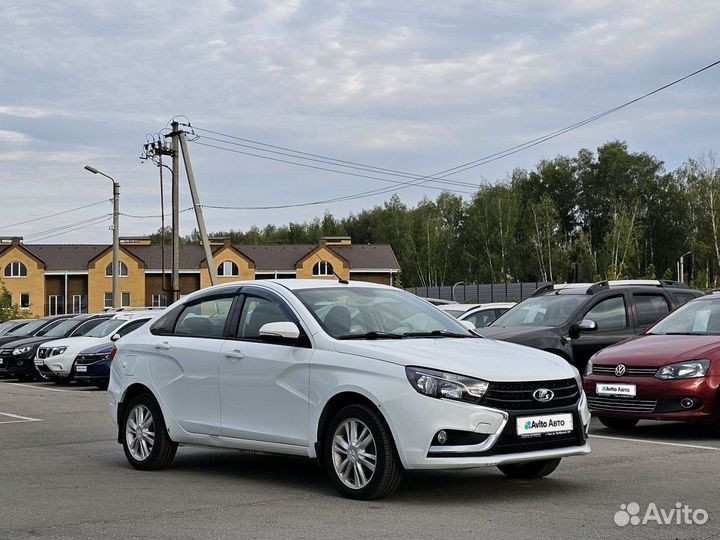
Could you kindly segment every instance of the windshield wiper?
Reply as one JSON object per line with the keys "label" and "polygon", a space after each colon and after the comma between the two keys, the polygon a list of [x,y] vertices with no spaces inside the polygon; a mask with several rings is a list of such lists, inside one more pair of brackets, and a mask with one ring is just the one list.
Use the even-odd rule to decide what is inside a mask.
{"label": "windshield wiper", "polygon": [[434,330],[430,331],[407,332],[402,335],[407,338],[418,337],[444,337],[459,338],[463,338],[476,337],[469,334],[461,334],[448,331],[444,330]]}
{"label": "windshield wiper", "polygon": [[345,340],[356,339],[366,339],[370,340],[377,339],[402,339],[404,335],[395,333],[378,331],[371,331],[361,334],[347,334],[338,336],[337,339]]}

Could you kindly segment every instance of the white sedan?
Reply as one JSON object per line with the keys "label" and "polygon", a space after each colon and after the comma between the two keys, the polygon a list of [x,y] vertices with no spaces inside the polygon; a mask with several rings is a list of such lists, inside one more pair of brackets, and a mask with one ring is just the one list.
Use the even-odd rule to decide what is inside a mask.
{"label": "white sedan", "polygon": [[109,407],[128,461],[135,469],[159,469],[171,463],[179,443],[273,452],[318,459],[327,468],[333,483],[343,496],[359,499],[383,498],[398,486],[404,469],[459,469],[495,466],[512,478],[537,478],[550,474],[564,457],[588,454],[587,431],[590,418],[578,371],[555,355],[508,343],[482,339],[457,320],[411,294],[395,288],[367,283],[293,279],[240,282],[220,285],[191,294],[171,306],[162,317],[118,341],[109,383]]}

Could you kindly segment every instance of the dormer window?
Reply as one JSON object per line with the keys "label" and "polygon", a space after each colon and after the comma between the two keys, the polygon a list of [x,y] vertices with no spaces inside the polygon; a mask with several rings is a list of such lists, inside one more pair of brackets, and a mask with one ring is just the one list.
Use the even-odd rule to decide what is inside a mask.
{"label": "dormer window", "polygon": [[[118,262],[119,270],[119,277],[128,277],[128,267],[124,262],[120,261]],[[112,277],[113,274],[112,269],[112,262],[106,266],[106,274],[105,272],[106,277]]]}
{"label": "dormer window", "polygon": [[333,269],[332,265],[328,262],[324,261],[320,261],[314,265],[312,275],[315,276],[333,276]]}
{"label": "dormer window", "polygon": [[5,267],[4,272],[4,277],[27,277],[27,267],[23,263],[18,261],[15,261],[10,263]]}
{"label": "dormer window", "polygon": [[224,261],[218,266],[217,271],[218,276],[223,277],[232,277],[239,276],[239,270],[237,264],[231,261]]}

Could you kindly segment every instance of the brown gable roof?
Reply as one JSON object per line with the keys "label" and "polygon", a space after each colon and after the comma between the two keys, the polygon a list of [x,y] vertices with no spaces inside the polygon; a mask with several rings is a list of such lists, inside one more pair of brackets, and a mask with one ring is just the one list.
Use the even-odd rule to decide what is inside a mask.
{"label": "brown gable roof", "polygon": [[[23,248],[46,264],[46,271],[86,271],[90,261],[112,247],[106,244],[22,244]],[[243,255],[255,262],[257,272],[270,271],[295,272],[297,262],[319,246],[313,244],[302,244],[298,245],[232,245]],[[391,247],[387,245],[358,245],[345,246],[326,246],[350,263],[350,269],[399,269],[399,265]],[[125,245],[120,247],[140,260],[144,261],[146,270],[161,270],[162,247],[158,245],[134,246]],[[180,259],[181,270],[199,270],[205,257],[202,246],[190,245],[181,246]],[[170,270],[172,263],[172,252],[170,246],[165,246],[165,261],[166,269]],[[0,253],[11,246],[3,247]]]}

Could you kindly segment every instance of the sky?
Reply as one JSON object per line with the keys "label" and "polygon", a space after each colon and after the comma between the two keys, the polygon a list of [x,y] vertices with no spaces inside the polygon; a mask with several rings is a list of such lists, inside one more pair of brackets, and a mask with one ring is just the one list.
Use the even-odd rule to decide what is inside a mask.
{"label": "sky", "polygon": [[[395,183],[440,172],[549,133],[634,98],[719,59],[720,4],[713,0],[681,1],[544,0],[415,2],[404,0],[302,1],[218,0],[166,3],[63,0],[1,3],[0,30],[0,236],[23,236],[26,243],[110,243],[111,182],[82,168],[88,164],[113,177],[121,186],[120,236],[148,235],[160,227],[159,171],[153,163],[139,160],[143,143],[162,132],[173,117],[196,128],[189,150],[202,204],[211,206],[260,207],[316,202],[377,190],[373,196],[291,208],[228,210],[204,209],[209,232],[311,220],[328,212],[339,218],[382,203],[395,192],[408,205],[439,195],[442,185],[426,183],[406,188]],[[671,170],[705,152],[718,150],[720,65],[604,119],[522,152],[449,177],[453,181],[476,186],[505,180],[515,168],[532,169],[540,161],[619,139],[627,142],[631,151],[653,153]],[[385,180],[339,174],[208,147],[201,143],[252,153],[242,140],[218,137],[204,130],[401,172],[407,176],[385,176],[356,169],[344,170]],[[196,225],[193,212],[182,212],[180,232],[188,235]],[[444,187],[469,198],[474,187],[444,183]],[[187,181],[182,177],[181,209],[191,207]],[[262,153],[267,157],[290,160],[286,155]],[[57,216],[38,218],[86,206]]]}

